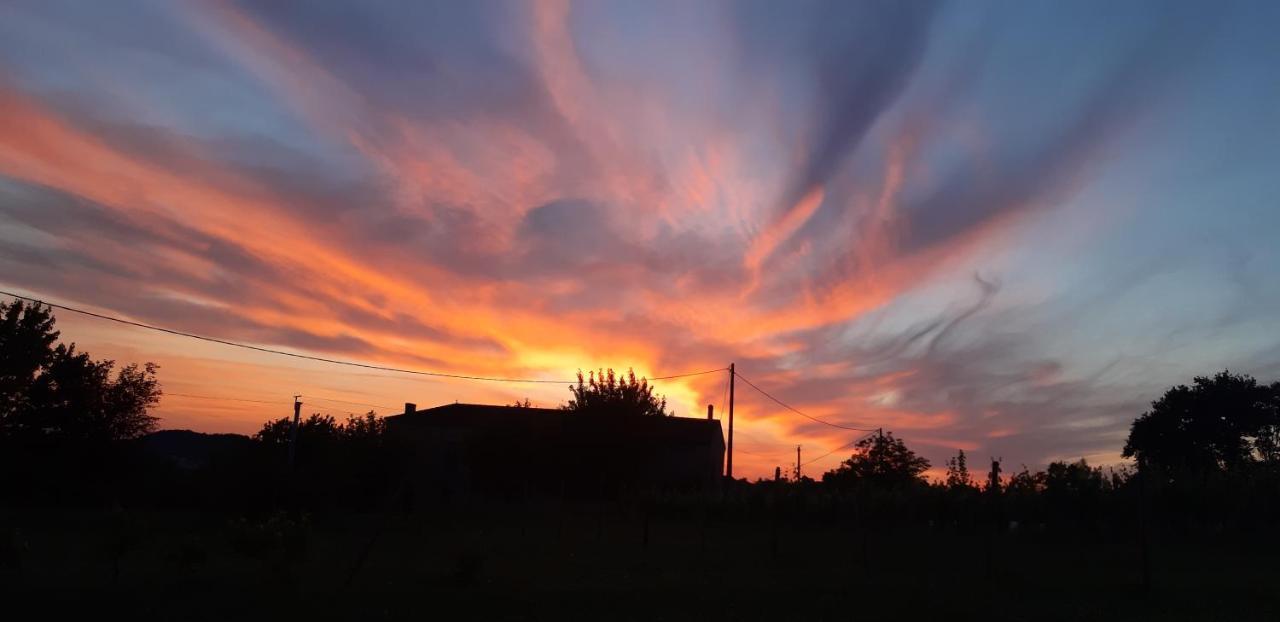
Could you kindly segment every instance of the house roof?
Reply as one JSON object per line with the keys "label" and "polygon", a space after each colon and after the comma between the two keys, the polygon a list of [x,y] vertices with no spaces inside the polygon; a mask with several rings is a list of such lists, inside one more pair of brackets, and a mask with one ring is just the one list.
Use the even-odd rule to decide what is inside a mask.
{"label": "house roof", "polygon": [[588,415],[557,409],[454,403],[412,413],[389,416],[386,420],[390,431],[421,429],[452,429],[492,435],[549,435],[585,442],[624,443],[638,441],[672,443],[723,444],[720,420],[677,417]]}

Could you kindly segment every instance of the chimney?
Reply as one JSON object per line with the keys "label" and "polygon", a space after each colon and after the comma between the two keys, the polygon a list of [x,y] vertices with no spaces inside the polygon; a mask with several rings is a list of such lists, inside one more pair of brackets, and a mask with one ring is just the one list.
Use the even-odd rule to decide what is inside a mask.
{"label": "chimney", "polygon": [[404,406],[404,415],[410,415],[416,413],[416,404],[406,402]]}
{"label": "chimney", "polygon": [[713,416],[713,405],[709,404],[708,403],[707,410],[707,419],[711,421],[714,417]]}

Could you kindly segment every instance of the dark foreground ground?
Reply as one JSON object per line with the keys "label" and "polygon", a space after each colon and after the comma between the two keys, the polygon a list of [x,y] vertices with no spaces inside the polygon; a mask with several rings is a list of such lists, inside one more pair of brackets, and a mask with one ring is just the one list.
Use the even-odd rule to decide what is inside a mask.
{"label": "dark foreground ground", "polygon": [[999,535],[982,529],[877,528],[864,530],[792,521],[745,523],[695,513],[646,519],[639,513],[579,511],[543,511],[517,517],[499,512],[301,516],[223,517],[178,512],[10,511],[3,514],[5,554],[0,583],[12,620],[126,613],[126,619],[218,620],[225,619],[543,619],[944,620],[1280,620],[1280,549],[1276,538],[1225,533],[1205,538],[1162,532],[1150,536],[1151,590],[1145,590],[1137,534],[1025,529]]}

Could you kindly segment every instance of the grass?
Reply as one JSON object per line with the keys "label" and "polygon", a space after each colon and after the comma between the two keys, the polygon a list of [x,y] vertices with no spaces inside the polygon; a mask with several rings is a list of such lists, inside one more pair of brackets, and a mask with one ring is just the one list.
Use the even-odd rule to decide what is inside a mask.
{"label": "grass", "polygon": [[402,515],[325,514],[293,522],[286,517],[248,520],[178,512],[131,513],[54,511],[11,513],[6,517],[23,549],[21,568],[0,569],[9,604],[40,614],[122,610],[150,619],[212,619],[272,617],[391,619],[450,612],[450,619],[723,619],[830,620],[937,619],[980,620],[1280,620],[1280,568],[1274,562],[1279,548],[1266,538],[1188,538],[1166,533],[1152,540],[1152,590],[1144,590],[1134,534],[954,531],[913,528],[866,530],[821,523],[732,521],[700,514],[651,518],[648,523],[636,513],[546,511],[521,514],[475,512]]}

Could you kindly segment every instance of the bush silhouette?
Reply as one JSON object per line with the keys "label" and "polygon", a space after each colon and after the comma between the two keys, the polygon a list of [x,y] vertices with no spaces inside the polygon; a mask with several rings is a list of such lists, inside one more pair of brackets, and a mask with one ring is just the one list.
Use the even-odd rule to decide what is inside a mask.
{"label": "bush silhouette", "polygon": [[892,431],[863,439],[856,444],[854,454],[837,468],[823,475],[823,481],[838,486],[849,486],[863,484],[885,488],[901,488],[926,483],[922,475],[930,466],[929,461],[914,453],[901,439],[895,438]]}
{"label": "bush silhouette", "polygon": [[665,397],[658,397],[653,394],[653,387],[643,378],[637,378],[632,369],[624,376],[620,376],[611,368],[589,373],[586,378],[580,369],[577,374],[578,383],[569,387],[573,396],[563,408],[571,412],[595,415],[628,416],[668,416]]}

